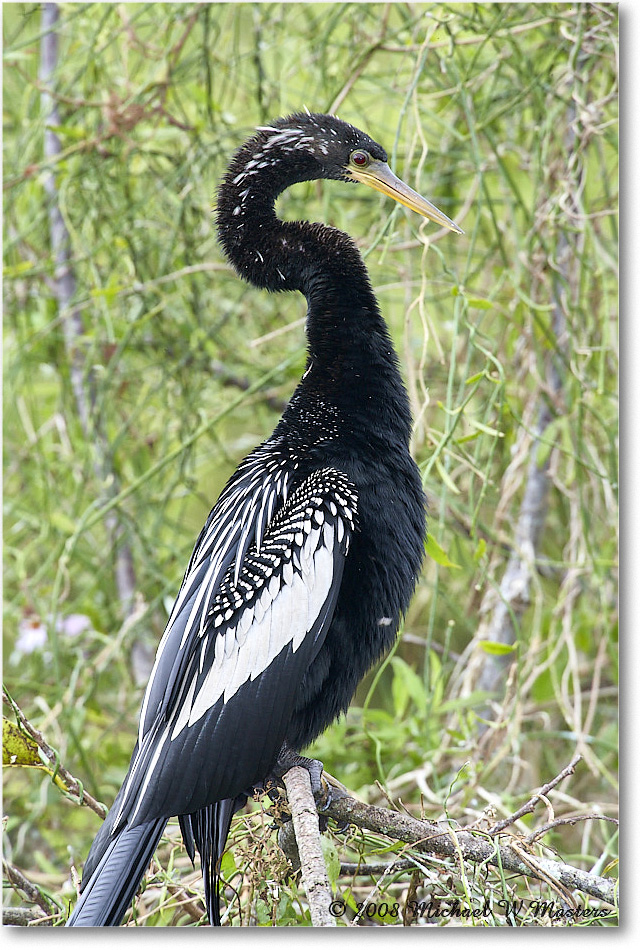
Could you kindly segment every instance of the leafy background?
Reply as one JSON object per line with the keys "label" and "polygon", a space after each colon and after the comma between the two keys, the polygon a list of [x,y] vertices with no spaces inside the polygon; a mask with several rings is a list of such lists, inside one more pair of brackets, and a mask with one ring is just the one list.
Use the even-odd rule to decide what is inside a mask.
{"label": "leafy background", "polygon": [[[278,203],[283,217],[323,220],[351,233],[360,245],[399,351],[415,417],[413,444],[431,507],[429,554],[397,650],[363,683],[347,716],[320,737],[313,749],[329,771],[368,801],[396,799],[434,819],[446,813],[465,823],[510,812],[580,752],[583,764],[550,798],[558,815],[615,814],[617,773],[616,520],[617,478],[616,323],[617,293],[617,7],[610,4],[188,4],[61,4],[59,57],[53,77],[60,153],[52,158],[43,151],[48,110],[39,73],[42,14],[34,4],[4,4],[4,356],[5,680],[8,691],[92,795],[110,804],[129,761],[146,674],[196,537],[219,490],[241,457],[270,433],[304,366],[303,299],[259,293],[238,280],[223,261],[211,224],[212,198],[230,155],[255,125],[295,110],[335,111],[386,145],[395,171],[465,227],[465,237],[444,234],[369,191],[326,182],[295,185]],[[99,823],[95,814],[69,803],[42,773],[5,769],[6,856],[62,908],[73,894],[69,865],[81,865]],[[302,923],[307,915],[293,884],[284,880],[267,818],[259,808],[237,823],[225,869],[241,895],[230,912],[230,922]],[[172,825],[137,916],[141,925],[187,922],[180,894],[198,894],[198,883]],[[617,854],[613,824],[595,820],[557,827],[544,842],[571,863],[608,874]],[[51,240],[50,211],[57,204],[68,233],[74,296],[62,304]],[[548,486],[531,514],[542,522],[523,537],[529,485]],[[360,836],[328,846],[359,854],[386,847]],[[445,894],[485,885],[453,868]],[[522,570],[523,593],[512,600],[503,584],[517,563]],[[544,806],[520,825],[523,832],[548,819]],[[506,637],[492,632],[504,604]]]}

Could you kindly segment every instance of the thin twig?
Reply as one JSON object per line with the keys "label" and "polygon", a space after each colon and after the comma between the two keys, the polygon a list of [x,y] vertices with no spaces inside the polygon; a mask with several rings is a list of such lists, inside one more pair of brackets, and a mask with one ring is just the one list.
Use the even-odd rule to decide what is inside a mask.
{"label": "thin twig", "polygon": [[387,25],[390,12],[390,4],[387,4],[384,9],[382,20],[382,25],[378,39],[366,50],[348,78],[344,85],[332,102],[328,110],[332,114],[336,113],[352,88],[354,84],[361,75],[368,65],[373,55],[379,50],[387,32]]}
{"label": "thin twig", "polygon": [[[494,36],[498,38],[517,35],[527,31],[532,31],[564,17],[573,17],[573,9],[566,11],[561,11],[554,17],[546,17],[508,28],[495,30]],[[460,36],[446,40],[431,41],[428,47],[431,51],[444,48],[449,49],[453,46],[459,47],[484,44],[488,43],[488,35],[484,32],[471,36]],[[423,50],[423,44],[400,45],[392,43],[385,43],[380,46],[383,51],[406,54]]]}
{"label": "thin twig", "polygon": [[[212,360],[210,363],[210,368],[213,374],[220,379],[223,385],[233,387],[245,392],[251,387],[251,380],[235,373],[220,361]],[[264,397],[264,402],[266,406],[276,411],[282,412],[287,404],[287,401],[277,396],[266,393]]]}
{"label": "thin twig", "polygon": [[203,920],[206,915],[206,909],[202,899],[200,897],[190,895],[186,888],[181,886],[169,883],[167,886],[167,890],[174,900],[172,907],[179,908],[186,913],[193,921],[197,923]]}
{"label": "thin twig", "polygon": [[13,699],[3,689],[3,701],[10,705],[20,725],[34,740],[54,771],[56,777],[64,783],[66,790],[70,795],[77,798],[79,803],[87,806],[102,819],[106,817],[107,809],[87,792],[80,781],[75,778],[61,765],[58,752],[49,745],[40,731],[33,726]]}
{"label": "thin twig", "polygon": [[416,900],[417,896],[417,892],[421,879],[421,875],[419,869],[415,867],[412,872],[407,894],[404,903],[402,915],[402,920],[403,926],[411,926],[414,920],[414,915],[412,911],[413,904]]}
{"label": "thin twig", "polygon": [[607,821],[619,826],[619,821],[615,818],[601,814],[592,813],[583,815],[565,817],[556,819],[538,828],[528,836],[523,839],[528,846],[553,828],[564,825],[574,825],[580,821],[597,820]]}
{"label": "thin twig", "polygon": [[535,808],[541,801],[542,797],[545,796],[565,778],[573,774],[577,765],[581,761],[582,756],[577,754],[563,770],[549,782],[544,785],[523,805],[515,812],[511,815],[497,822],[489,829],[488,834],[494,835],[501,831],[525,815],[533,812]]}
{"label": "thin twig", "polygon": [[23,892],[29,901],[36,904],[44,913],[48,918],[52,913],[52,911],[57,909],[55,902],[46,897],[38,886],[31,881],[16,867],[3,860],[3,870],[5,878],[13,887],[18,889]]}

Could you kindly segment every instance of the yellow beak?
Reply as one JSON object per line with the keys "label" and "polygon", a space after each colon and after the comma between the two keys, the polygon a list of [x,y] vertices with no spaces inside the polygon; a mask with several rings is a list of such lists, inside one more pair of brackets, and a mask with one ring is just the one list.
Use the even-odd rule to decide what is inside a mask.
{"label": "yellow beak", "polygon": [[434,222],[457,233],[464,234],[463,230],[434,205],[416,192],[396,176],[385,162],[373,159],[368,166],[362,169],[351,166],[349,172],[352,178],[381,192]]}

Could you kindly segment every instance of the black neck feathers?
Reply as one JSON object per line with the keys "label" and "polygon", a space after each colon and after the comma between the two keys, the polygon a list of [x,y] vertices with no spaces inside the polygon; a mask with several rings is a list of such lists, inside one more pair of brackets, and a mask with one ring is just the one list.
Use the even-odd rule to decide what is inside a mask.
{"label": "black neck feathers", "polygon": [[385,161],[386,153],[372,139],[335,117],[319,114],[296,114],[277,121],[274,126],[263,127],[239,149],[232,161],[219,190],[217,217],[218,232],[225,253],[240,275],[254,285],[271,291],[298,290],[310,300],[334,286],[345,289],[349,282],[357,292],[362,288],[369,302],[374,299],[365,267],[357,249],[349,237],[341,232],[323,225],[304,222],[283,222],[276,217],[274,206],[279,194],[296,182],[321,179],[349,180],[345,170],[346,150],[360,146]]}
{"label": "black neck feathers", "polygon": [[347,234],[319,223],[282,221],[275,214],[275,202],[279,194],[295,182],[325,178],[345,180],[346,148],[365,147],[384,162],[387,154],[373,140],[332,116],[318,115],[295,115],[260,130],[238,150],[218,190],[217,225],[222,248],[240,276],[255,286],[272,291],[296,290],[304,294],[308,302],[307,332],[312,373],[316,385],[327,384],[337,392],[354,398],[362,386],[378,388],[383,401],[387,387],[393,386],[395,402],[405,408],[407,401],[392,344],[370,283],[367,269],[355,244]]}

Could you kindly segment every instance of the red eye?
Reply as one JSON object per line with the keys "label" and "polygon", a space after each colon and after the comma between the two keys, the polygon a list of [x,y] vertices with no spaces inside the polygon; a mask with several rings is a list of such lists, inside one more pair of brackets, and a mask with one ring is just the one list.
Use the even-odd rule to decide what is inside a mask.
{"label": "red eye", "polygon": [[357,150],[352,153],[351,158],[353,164],[359,167],[364,167],[369,164],[370,158],[368,154],[363,151]]}

